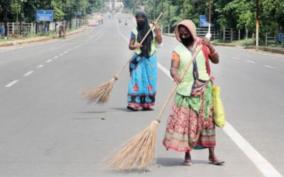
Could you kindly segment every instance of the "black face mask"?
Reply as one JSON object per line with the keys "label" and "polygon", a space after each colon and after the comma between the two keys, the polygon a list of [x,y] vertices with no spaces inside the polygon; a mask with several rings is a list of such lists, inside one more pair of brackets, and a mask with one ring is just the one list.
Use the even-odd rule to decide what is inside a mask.
{"label": "black face mask", "polygon": [[182,37],[180,38],[182,43],[184,44],[182,45],[189,46],[192,44],[193,40],[193,39],[194,38],[190,37],[183,38]]}
{"label": "black face mask", "polygon": [[144,25],[145,25],[145,21],[138,21],[137,23],[138,29],[143,29]]}

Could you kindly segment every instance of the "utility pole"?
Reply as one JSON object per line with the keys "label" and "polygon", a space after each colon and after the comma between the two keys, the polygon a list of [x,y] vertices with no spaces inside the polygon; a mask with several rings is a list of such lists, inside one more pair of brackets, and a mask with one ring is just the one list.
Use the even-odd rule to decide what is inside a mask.
{"label": "utility pole", "polygon": [[256,0],[256,49],[258,49],[259,45],[259,0]]}

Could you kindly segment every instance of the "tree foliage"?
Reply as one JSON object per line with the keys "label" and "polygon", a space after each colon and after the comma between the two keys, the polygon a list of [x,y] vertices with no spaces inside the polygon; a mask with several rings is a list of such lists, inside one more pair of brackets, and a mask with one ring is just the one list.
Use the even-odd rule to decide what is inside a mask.
{"label": "tree foliage", "polygon": [[100,10],[103,6],[103,0],[0,0],[0,21],[16,21],[18,20],[32,22],[30,21],[35,21],[36,10],[41,9],[49,9],[54,10],[55,16],[55,20],[69,20],[75,17],[83,17],[96,11]]}
{"label": "tree foliage", "polygon": [[[256,7],[256,0],[142,0],[124,0],[126,7],[130,8],[134,11],[139,8],[140,5],[144,6],[146,11],[150,18],[154,19],[160,12],[164,12],[164,15],[162,21],[163,26],[173,26],[182,19],[188,18],[193,20],[197,25],[199,20],[199,15],[207,15],[208,17],[209,1],[213,2],[212,3],[212,22],[215,27],[220,28],[225,27],[229,28],[242,29],[247,29],[251,31],[255,31]],[[262,31],[271,32],[284,31],[284,0],[259,0],[260,12],[260,23]]]}

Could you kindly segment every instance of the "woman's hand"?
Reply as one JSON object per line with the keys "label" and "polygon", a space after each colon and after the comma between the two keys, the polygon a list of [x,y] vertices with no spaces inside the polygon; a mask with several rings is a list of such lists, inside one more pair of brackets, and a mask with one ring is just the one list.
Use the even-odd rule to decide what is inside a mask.
{"label": "woman's hand", "polygon": [[159,35],[161,33],[161,29],[159,25],[157,24],[153,24],[154,27],[154,31],[156,35]]}
{"label": "woman's hand", "polygon": [[155,37],[157,42],[159,43],[157,44],[161,44],[162,42],[162,35],[160,26],[158,24],[152,23],[153,27],[151,28],[154,28],[154,32],[156,37]]}
{"label": "woman's hand", "polygon": [[219,56],[215,49],[209,40],[205,38],[203,38],[202,43],[204,45],[209,49],[209,58],[211,62],[216,64],[219,63]]}
{"label": "woman's hand", "polygon": [[213,46],[210,41],[206,38],[203,38],[202,41],[203,44],[207,46],[211,53],[214,53],[215,51],[215,50]]}
{"label": "woman's hand", "polygon": [[142,44],[136,42],[133,44],[133,48],[138,49],[142,47]]}
{"label": "woman's hand", "polygon": [[180,84],[182,81],[182,79],[178,76],[177,75],[173,77],[173,80],[178,84]]}

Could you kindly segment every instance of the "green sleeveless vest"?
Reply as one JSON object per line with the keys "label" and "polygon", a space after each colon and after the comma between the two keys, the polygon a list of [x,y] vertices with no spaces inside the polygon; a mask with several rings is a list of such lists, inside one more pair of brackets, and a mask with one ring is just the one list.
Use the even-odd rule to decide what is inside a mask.
{"label": "green sleeveless vest", "polygon": [[[152,41],[151,46],[151,50],[150,54],[151,56],[156,52],[158,44],[156,40],[155,41],[155,37]],[[135,42],[139,42],[137,41],[138,33],[137,29],[133,29],[132,32],[135,36]],[[135,49],[134,51],[137,55],[141,54],[141,49]]]}
{"label": "green sleeveless vest", "polygon": [[[193,64],[191,64],[181,83],[178,85],[177,89],[177,93],[181,95],[188,96],[192,95],[191,94],[192,88],[194,82],[193,69]],[[192,61],[192,54],[184,45],[180,43],[175,49],[174,51],[179,55],[180,59],[180,64],[178,70],[178,74],[181,76],[185,70],[187,64]],[[197,55],[195,60],[196,60],[198,70],[199,78],[200,80],[207,81],[211,78],[210,77],[207,72],[206,67],[206,60],[202,51],[201,49],[200,51]]]}

